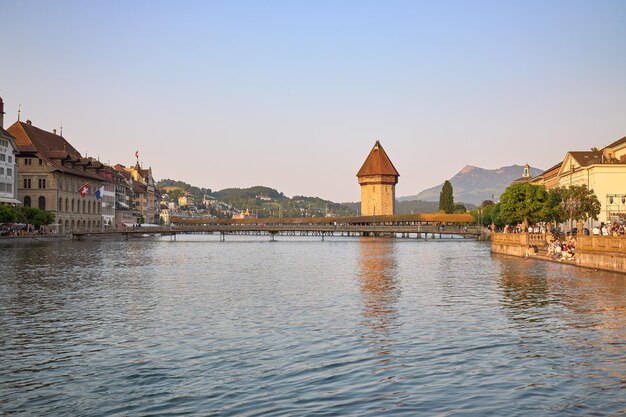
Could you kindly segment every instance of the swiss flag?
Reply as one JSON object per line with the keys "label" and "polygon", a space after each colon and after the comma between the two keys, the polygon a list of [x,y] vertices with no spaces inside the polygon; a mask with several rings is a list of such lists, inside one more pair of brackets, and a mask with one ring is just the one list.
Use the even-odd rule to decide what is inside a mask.
{"label": "swiss flag", "polygon": [[85,183],[79,190],[80,193],[83,198],[86,197],[89,187],[88,188],[88,183]]}

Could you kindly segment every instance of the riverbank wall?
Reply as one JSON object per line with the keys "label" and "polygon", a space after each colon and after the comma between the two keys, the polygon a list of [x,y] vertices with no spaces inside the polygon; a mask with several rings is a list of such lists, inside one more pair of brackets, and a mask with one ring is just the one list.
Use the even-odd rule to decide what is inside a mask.
{"label": "riverbank wall", "polygon": [[[626,273],[626,237],[594,236],[584,236],[576,236],[577,244],[574,262],[577,266],[616,272]],[[516,234],[494,233],[491,238],[491,249],[492,253],[521,257],[525,256],[529,245],[541,252],[546,251],[546,237],[542,234],[536,234],[522,233]],[[534,259],[542,259],[541,256]]]}
{"label": "riverbank wall", "polygon": [[0,237],[0,246],[4,245],[25,244],[47,242],[57,242],[67,240],[71,240],[71,235],[27,235],[25,236],[20,236]]}

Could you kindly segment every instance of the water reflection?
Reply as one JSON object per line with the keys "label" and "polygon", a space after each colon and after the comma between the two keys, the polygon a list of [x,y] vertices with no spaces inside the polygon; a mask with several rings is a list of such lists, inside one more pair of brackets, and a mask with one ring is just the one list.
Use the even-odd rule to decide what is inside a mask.
{"label": "water reflection", "polygon": [[516,260],[511,260],[511,262],[503,262],[500,266],[500,279],[499,283],[503,297],[502,301],[504,305],[517,313],[534,308],[547,306],[549,302],[549,295],[547,277],[545,270],[541,265],[533,265],[534,269],[528,268],[528,261],[524,264]]}
{"label": "water reflection", "polygon": [[574,374],[582,372],[580,367],[586,368],[585,373],[599,379],[588,382],[604,387],[607,383],[603,377],[611,377],[626,384],[626,362],[623,355],[626,342],[626,279],[620,274],[590,270],[556,264],[508,259],[501,264],[499,285],[501,289],[501,302],[511,323],[520,332],[522,344],[538,338],[542,343],[534,343],[533,351],[535,356],[554,356],[557,350],[571,351],[577,358],[577,367],[570,370]]}
{"label": "water reflection", "polygon": [[388,346],[390,333],[395,325],[398,313],[396,304],[400,294],[400,290],[396,275],[397,265],[394,250],[394,241],[390,239],[379,239],[363,238],[359,243],[360,258],[359,263],[359,275],[361,286],[364,322],[370,330],[372,338],[377,341],[382,348],[381,355],[386,353],[384,347]]}

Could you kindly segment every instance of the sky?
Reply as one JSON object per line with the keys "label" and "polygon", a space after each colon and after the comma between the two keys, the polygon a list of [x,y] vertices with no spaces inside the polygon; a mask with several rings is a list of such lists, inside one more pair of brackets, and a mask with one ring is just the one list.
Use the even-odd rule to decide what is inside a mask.
{"label": "sky", "polygon": [[16,121],[19,104],[22,118],[47,131],[63,126],[63,136],[82,153],[110,163],[134,164],[137,149],[143,166],[151,166],[155,179],[170,178],[213,189],[264,185],[292,195],[317,196],[339,202],[360,200],[360,191],[355,174],[378,139],[401,174],[395,195],[412,195],[451,178],[467,164],[489,169],[515,164],[545,169],[561,161],[567,151],[602,147],[626,135],[626,1],[460,1],[310,1],[62,1],[0,0],[0,96],[5,100],[5,128]]}

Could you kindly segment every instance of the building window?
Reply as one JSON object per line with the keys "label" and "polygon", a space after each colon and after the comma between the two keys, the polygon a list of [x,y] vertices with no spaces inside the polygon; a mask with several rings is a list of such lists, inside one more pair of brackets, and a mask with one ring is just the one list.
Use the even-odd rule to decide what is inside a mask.
{"label": "building window", "polygon": [[29,158],[25,158],[24,161],[24,165],[32,165],[32,159]]}
{"label": "building window", "polygon": [[65,203],[65,211],[68,212],[69,210],[69,199],[66,198]]}
{"label": "building window", "polygon": [[3,167],[0,167],[0,175],[4,175],[5,174],[4,169]]}
{"label": "building window", "polygon": [[46,200],[44,196],[40,196],[38,200],[38,208],[42,210],[45,210],[46,208]]}
{"label": "building window", "polygon": [[[62,198],[59,198],[58,203],[58,211],[62,211],[63,203],[63,202]],[[61,221],[58,222],[61,223]]]}
{"label": "building window", "polygon": [[12,156],[10,154],[8,157],[8,162],[11,163],[13,162]]}
{"label": "building window", "polygon": [[46,179],[38,179],[38,185],[40,189],[45,189],[46,187]]}
{"label": "building window", "polygon": [[24,181],[24,188],[26,189],[30,189],[31,187],[31,179],[29,178],[25,178]]}
{"label": "building window", "polygon": [[76,200],[72,199],[71,204],[71,212],[75,212],[75,201]]}
{"label": "building window", "polygon": [[43,165],[43,160],[42,159],[38,159],[39,163],[39,165]]}
{"label": "building window", "polygon": [[6,185],[6,191],[10,193],[14,192],[13,191],[13,187],[12,189],[13,184],[9,183],[7,184]]}
{"label": "building window", "polygon": [[0,161],[4,162],[6,159],[6,155],[4,154],[0,154]]}
{"label": "building window", "polygon": [[7,168],[7,176],[11,176],[13,175],[12,170],[11,168]]}
{"label": "building window", "polygon": [[24,206],[27,207],[31,207],[31,200],[30,196],[25,196],[24,199]]}

